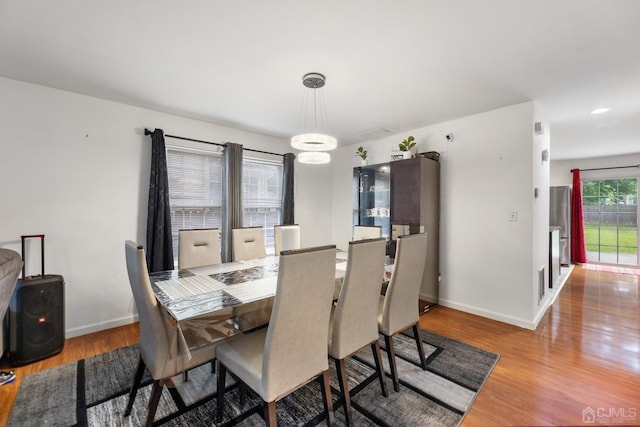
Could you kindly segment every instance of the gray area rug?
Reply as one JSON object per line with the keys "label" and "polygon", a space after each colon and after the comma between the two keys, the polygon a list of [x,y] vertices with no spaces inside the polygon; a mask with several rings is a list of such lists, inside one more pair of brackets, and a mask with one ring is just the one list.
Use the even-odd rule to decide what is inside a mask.
{"label": "gray area rug", "polygon": [[[419,366],[415,342],[409,333],[394,337],[401,388],[399,392],[394,392],[390,377],[386,378],[389,397],[383,397],[376,377],[370,347],[365,348],[347,362],[355,426],[458,426],[471,407],[477,394],[498,361],[498,355],[425,331],[421,330],[429,370],[423,371]],[[70,364],[33,374],[24,378],[11,414],[9,426],[138,426],[144,423],[150,390],[150,377],[146,374],[130,417],[123,417],[129,390],[138,359],[137,346],[130,346]],[[215,426],[216,402],[216,382],[210,366],[206,364],[189,372],[188,381],[184,382],[182,376],[173,377],[174,388],[164,388],[154,424],[165,426]],[[325,425],[322,400],[319,385],[313,381],[277,403],[278,424],[285,426],[308,426]],[[227,384],[224,425],[263,426],[261,400],[250,392],[241,406],[238,385],[230,379]],[[339,399],[340,394],[333,362],[330,361],[332,393],[337,424],[344,425],[344,412]],[[388,374],[387,358],[382,341],[384,367]]]}

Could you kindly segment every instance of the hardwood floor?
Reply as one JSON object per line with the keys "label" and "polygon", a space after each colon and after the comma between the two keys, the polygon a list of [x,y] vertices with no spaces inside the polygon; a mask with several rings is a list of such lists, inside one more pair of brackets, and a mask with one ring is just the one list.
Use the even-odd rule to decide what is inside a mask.
{"label": "hardwood floor", "polygon": [[501,358],[463,422],[463,426],[583,425],[583,409],[592,408],[596,413],[595,424],[604,425],[619,424],[640,425],[640,302],[638,288],[639,276],[591,271],[576,266],[554,304],[548,311],[535,332],[438,306],[432,312],[421,317],[420,327],[499,354]]}
{"label": "hardwood floor", "polygon": [[[638,289],[639,276],[592,271],[576,266],[553,306],[547,312],[536,331],[527,330],[443,307],[436,307],[421,317],[421,327],[499,354],[501,358],[462,424],[469,426],[583,425],[583,410],[590,408],[595,411],[595,425],[616,424],[640,425],[640,299]],[[0,387],[0,426],[7,425],[10,410],[18,390],[21,378],[31,373],[138,342],[138,325],[130,325],[68,340],[62,353],[48,359],[23,367],[15,368],[18,378],[14,383]],[[9,366],[3,361],[0,366],[4,370]]]}
{"label": "hardwood floor", "polygon": [[16,379],[13,383],[0,386],[0,426],[7,426],[11,409],[18,391],[22,378],[30,374],[61,365],[69,363],[129,345],[139,341],[139,328],[137,323],[75,338],[65,340],[63,351],[54,356],[25,366],[13,368],[8,364],[5,357],[0,362],[0,369],[5,371],[11,369],[16,373]]}

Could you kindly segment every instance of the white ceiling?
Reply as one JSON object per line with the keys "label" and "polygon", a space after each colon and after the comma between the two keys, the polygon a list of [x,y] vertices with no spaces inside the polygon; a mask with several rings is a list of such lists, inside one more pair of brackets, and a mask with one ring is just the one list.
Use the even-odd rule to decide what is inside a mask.
{"label": "white ceiling", "polygon": [[[300,112],[305,90],[300,81],[306,72],[321,72],[328,78],[323,92],[330,130],[345,145],[384,136],[386,130],[396,133],[533,99],[550,119],[553,159],[580,158],[640,152],[640,0],[325,0],[321,2],[294,0],[249,1],[193,0],[188,1],[164,0],[0,0],[0,76],[25,81],[286,138],[302,130]],[[611,112],[594,117],[589,111],[602,106],[611,107]]]}

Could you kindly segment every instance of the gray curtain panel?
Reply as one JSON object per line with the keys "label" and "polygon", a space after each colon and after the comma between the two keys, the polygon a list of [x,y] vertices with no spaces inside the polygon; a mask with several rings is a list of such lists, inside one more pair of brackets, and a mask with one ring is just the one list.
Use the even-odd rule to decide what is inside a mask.
{"label": "gray curtain panel", "polygon": [[282,199],[281,213],[282,215],[281,224],[286,225],[295,224],[294,217],[294,165],[295,155],[291,153],[284,154],[283,163]]}
{"label": "gray curtain panel", "polygon": [[242,201],[242,169],[243,149],[241,144],[236,144],[228,142],[225,146],[223,157],[223,163],[224,167],[223,176],[224,183],[223,188],[223,197],[222,201],[223,209],[222,237],[221,248],[221,257],[223,262],[230,262],[232,253],[231,238],[231,229],[242,227],[242,216],[243,212]]}
{"label": "gray curtain panel", "polygon": [[148,204],[147,231],[146,253],[148,270],[152,272],[174,269],[169,191],[166,154],[163,129],[155,129],[151,135],[152,145],[151,167]]}

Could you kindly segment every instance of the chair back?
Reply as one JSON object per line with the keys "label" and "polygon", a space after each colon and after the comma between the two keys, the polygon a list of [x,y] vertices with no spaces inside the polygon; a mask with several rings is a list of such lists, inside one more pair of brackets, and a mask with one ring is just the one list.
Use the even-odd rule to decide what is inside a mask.
{"label": "chair back", "polygon": [[178,269],[185,269],[207,265],[221,264],[219,233],[217,228],[210,229],[195,229],[179,230],[179,240]]}
{"label": "chair back", "polygon": [[166,325],[151,286],[143,247],[132,241],[126,241],[125,246],[126,263],[131,288],[137,308],[140,327],[140,354],[154,379],[162,378],[165,364],[169,357],[169,340]]}
{"label": "chair back", "polygon": [[373,239],[381,237],[381,226],[363,226],[355,225],[353,232],[353,240],[355,241],[367,239]]}
{"label": "chair back", "polygon": [[299,225],[274,225],[274,241],[275,255],[280,255],[280,252],[284,250],[293,250],[300,249],[300,229]]}
{"label": "chair back", "polygon": [[378,338],[378,328],[377,317],[383,279],[386,242],[384,238],[349,242],[347,266],[343,283],[333,316],[331,335],[329,339],[329,355],[337,359],[342,359],[370,343]]}
{"label": "chair back", "polygon": [[245,227],[232,229],[232,261],[238,261],[257,258],[262,258],[266,257],[266,251],[264,241],[264,233],[262,227]]}
{"label": "chair back", "polygon": [[328,369],[327,347],[328,343],[328,327],[335,283],[336,249],[334,245],[291,251],[283,251],[280,257],[277,287],[271,318],[266,335],[262,374],[262,386],[266,396],[282,396]]}
{"label": "chair back", "polygon": [[383,302],[379,323],[380,333],[390,336],[419,321],[419,296],[427,253],[427,233],[401,236],[398,239],[394,268]]}
{"label": "chair back", "polygon": [[391,240],[397,240],[399,236],[408,235],[409,233],[409,226],[407,225],[391,225]]}

